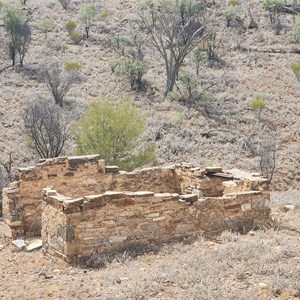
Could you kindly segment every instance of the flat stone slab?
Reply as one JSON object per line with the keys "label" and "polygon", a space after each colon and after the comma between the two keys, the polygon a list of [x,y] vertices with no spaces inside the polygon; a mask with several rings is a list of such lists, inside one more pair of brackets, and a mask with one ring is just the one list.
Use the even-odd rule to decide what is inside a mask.
{"label": "flat stone slab", "polygon": [[20,250],[24,249],[26,246],[25,241],[22,239],[15,239],[17,240],[13,240],[12,243],[12,244],[18,248]]}
{"label": "flat stone slab", "polygon": [[206,167],[205,170],[207,173],[222,173],[222,168],[220,167]]}
{"label": "flat stone slab", "polygon": [[87,155],[83,156],[69,156],[68,159],[70,165],[83,164],[90,161],[95,161],[100,159],[101,158],[100,155]]}
{"label": "flat stone slab", "polygon": [[106,166],[105,171],[107,173],[115,173],[119,172],[119,167],[117,166]]}
{"label": "flat stone slab", "polygon": [[26,249],[27,251],[31,251],[36,250],[42,247],[42,240],[38,239],[34,241],[28,245]]}

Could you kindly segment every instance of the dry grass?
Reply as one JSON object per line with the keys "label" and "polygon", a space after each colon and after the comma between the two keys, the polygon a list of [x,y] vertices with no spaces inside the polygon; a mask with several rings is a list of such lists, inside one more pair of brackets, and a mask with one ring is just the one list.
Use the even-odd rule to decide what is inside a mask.
{"label": "dry grass", "polygon": [[[148,92],[138,93],[132,92],[127,81],[112,74],[110,68],[111,55],[120,52],[115,43],[117,36],[127,36],[130,40],[138,29],[136,25],[138,6],[138,2],[127,0],[122,2],[113,0],[96,3],[99,15],[105,11],[109,12],[108,17],[104,18],[99,17],[91,31],[91,39],[76,46],[71,42],[64,28],[65,21],[74,20],[78,23],[78,31],[82,30],[77,14],[80,3],[72,0],[68,10],[63,10],[58,1],[45,0],[28,1],[27,10],[33,33],[32,45],[25,59],[25,68],[19,72],[12,69],[7,58],[6,42],[0,45],[0,63],[1,67],[0,86],[0,146],[1,156],[5,159],[10,151],[13,151],[14,167],[31,164],[37,158],[28,148],[22,127],[21,114],[26,103],[36,98],[51,98],[39,76],[40,68],[44,64],[56,61],[62,64],[69,61],[76,61],[83,65],[84,82],[73,88],[68,95],[66,109],[73,112],[74,118],[80,116],[91,100],[105,96],[130,97],[148,118],[150,136],[154,138],[160,128],[160,134],[157,143],[158,163],[188,161],[201,165],[217,162],[227,168],[237,167],[259,172],[259,161],[247,149],[243,149],[243,139],[249,132],[254,116],[249,106],[254,92],[261,92],[265,97],[267,108],[263,114],[264,118],[276,125],[276,135],[278,142],[277,166],[274,186],[280,189],[289,186],[297,187],[299,176],[296,166],[299,159],[299,127],[298,108],[299,84],[290,68],[290,64],[298,60],[297,55],[284,50],[296,48],[287,34],[275,35],[268,23],[267,14],[261,9],[260,2],[255,0],[247,2],[259,26],[258,30],[249,30],[240,34],[233,28],[224,29],[225,21],[221,13],[225,7],[225,3],[211,10],[216,28],[225,34],[217,54],[223,63],[208,63],[201,66],[199,78],[201,85],[200,89],[207,89],[216,99],[211,105],[189,106],[164,99],[162,95],[165,81],[163,63],[159,56],[147,43],[143,41],[143,50],[147,67],[145,78],[148,84]],[[39,22],[46,17],[52,18],[55,25],[45,40],[45,33],[40,29]],[[227,129],[227,133],[219,132],[209,138],[204,137],[198,134],[216,128]],[[283,16],[282,21],[286,29],[293,23],[289,16]],[[194,70],[193,60],[187,60],[185,67]],[[0,39],[6,41],[4,28],[0,26]],[[74,148],[71,144],[63,154],[71,154]],[[176,114],[183,114],[180,123],[176,122]],[[17,3],[17,0],[6,1]],[[250,49],[245,52],[240,49]]]}
{"label": "dry grass", "polygon": [[[1,274],[0,298],[7,299],[139,299],[277,299],[285,300],[292,299],[300,299],[300,270],[299,233],[295,232],[295,228],[300,228],[300,208],[298,204],[293,211],[285,212],[281,210],[283,204],[289,202],[282,193],[281,204],[277,204],[273,208],[274,213],[278,213],[281,220],[280,228],[251,232],[246,235],[240,235],[228,232],[223,233],[217,241],[209,241],[199,237],[195,240],[187,242],[165,245],[156,253],[147,253],[140,256],[134,257],[125,253],[114,256],[102,258],[100,268],[86,268],[69,266],[58,260],[54,260],[49,257],[44,257],[41,250],[35,253],[17,252],[9,242],[0,237],[0,244],[5,245],[1,252],[0,268],[6,271]],[[95,256],[90,260],[95,262],[100,258]],[[132,248],[132,253],[137,252]]]}

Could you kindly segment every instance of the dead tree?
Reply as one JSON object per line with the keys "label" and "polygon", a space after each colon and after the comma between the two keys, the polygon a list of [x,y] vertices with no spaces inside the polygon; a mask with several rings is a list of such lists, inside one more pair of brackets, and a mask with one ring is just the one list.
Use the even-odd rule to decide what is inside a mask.
{"label": "dead tree", "polygon": [[43,72],[42,73],[44,81],[49,91],[51,92],[56,104],[63,108],[63,102],[64,98],[69,90],[71,89],[72,85],[80,81],[79,75],[77,71],[64,72],[59,66],[57,62],[51,65],[43,68]]}
{"label": "dead tree", "polygon": [[157,6],[153,4],[144,7],[139,15],[142,21],[143,26],[146,30],[149,42],[153,45],[160,54],[164,61],[166,72],[167,84],[166,82],[165,96],[169,92],[173,90],[179,70],[188,54],[196,47],[198,43],[206,37],[205,25],[204,21],[199,12],[199,8],[195,2],[191,0],[172,0],[168,2],[161,2],[161,5]]}
{"label": "dead tree", "polygon": [[31,145],[41,158],[47,158],[59,156],[69,136],[67,121],[64,117],[62,109],[55,104],[45,100],[39,100],[29,104],[24,111],[23,118],[25,130],[31,141]]}

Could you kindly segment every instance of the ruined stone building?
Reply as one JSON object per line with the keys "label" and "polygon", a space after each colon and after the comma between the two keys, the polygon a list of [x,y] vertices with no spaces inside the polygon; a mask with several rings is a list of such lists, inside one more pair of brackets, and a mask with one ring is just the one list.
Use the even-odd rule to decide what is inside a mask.
{"label": "ruined stone building", "polygon": [[119,251],[132,244],[143,244],[160,243],[192,235],[202,234],[212,236],[227,230],[246,232],[251,229],[265,225],[269,219],[269,188],[267,179],[240,172],[224,172],[219,168],[196,168],[189,164],[181,164],[164,167],[147,168],[130,172],[119,171],[116,166],[106,166],[104,161],[97,155],[76,157],[62,157],[44,160],[32,167],[20,169],[17,173],[16,180],[3,190],[3,215],[4,221],[0,226],[0,231],[10,237],[42,235],[44,251],[70,262],[76,262],[80,258],[89,256],[93,253],[103,253]]}

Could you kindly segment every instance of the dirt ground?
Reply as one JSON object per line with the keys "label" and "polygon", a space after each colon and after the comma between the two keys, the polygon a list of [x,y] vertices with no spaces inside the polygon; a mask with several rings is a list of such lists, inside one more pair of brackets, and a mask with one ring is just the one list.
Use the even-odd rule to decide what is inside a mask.
{"label": "dirt ground", "polygon": [[[165,245],[156,253],[150,253],[133,258],[125,253],[115,256],[114,260],[109,263],[106,257],[97,258],[104,268],[70,266],[63,262],[43,255],[42,250],[31,252],[20,251],[2,236],[0,240],[0,267],[1,273],[0,298],[5,300],[24,299],[267,299],[300,299],[300,218],[299,193],[294,191],[289,191],[284,193],[273,193],[273,210],[272,215],[275,220],[275,228],[256,231],[252,231],[245,235],[226,232],[214,241],[205,240],[201,237],[179,243]],[[284,209],[287,204],[292,205],[291,210]],[[94,256],[94,262],[98,261]]]}

